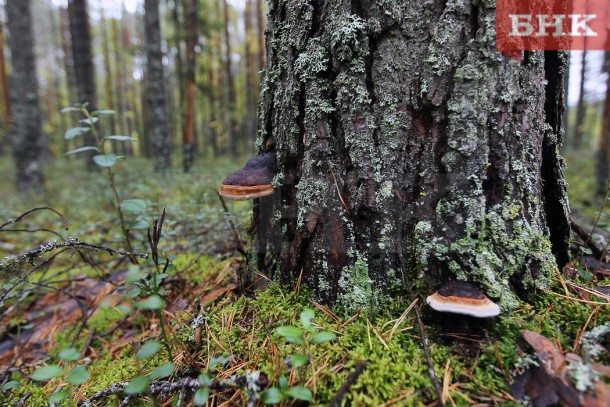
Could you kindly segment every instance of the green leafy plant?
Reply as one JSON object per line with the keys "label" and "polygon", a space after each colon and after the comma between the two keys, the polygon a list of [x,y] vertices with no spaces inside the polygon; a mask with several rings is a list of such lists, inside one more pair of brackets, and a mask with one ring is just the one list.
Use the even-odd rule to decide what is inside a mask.
{"label": "green leafy plant", "polygon": [[[132,212],[141,213],[142,201],[138,200],[131,200],[121,201],[115,180],[115,176],[114,165],[120,160],[124,158],[111,152],[109,142],[115,141],[126,142],[135,142],[139,140],[134,137],[122,135],[113,135],[102,137],[98,132],[95,124],[98,122],[100,117],[106,115],[113,115],[115,112],[111,110],[101,110],[89,111],[87,107],[89,103],[83,103],[71,107],[67,107],[61,110],[62,113],[73,112],[80,112],[85,118],[79,121],[81,126],[71,128],[65,133],[64,138],[68,140],[81,136],[87,133],[91,133],[96,144],[95,146],[83,146],[67,152],[65,155],[69,155],[92,151],[99,153],[92,157],[93,162],[98,166],[104,168],[107,176],[112,194],[114,206],[117,214],[128,251],[133,253],[133,248],[128,227],[126,223],[124,212]],[[136,262],[134,255],[131,259]]]}
{"label": "green leafy plant", "polygon": [[90,375],[85,365],[75,365],[75,362],[81,358],[81,354],[76,348],[70,347],[59,352],[58,357],[61,360],[56,364],[49,364],[38,369],[31,374],[31,379],[35,381],[46,381],[57,378],[63,377],[65,383],[61,384],[53,394],[49,398],[49,403],[57,403],[64,399],[72,389],[85,383],[90,379]]}
{"label": "green leafy plant", "polygon": [[[306,308],[300,314],[300,327],[291,325],[287,326],[281,326],[276,329],[276,334],[280,336],[290,343],[297,346],[298,352],[289,356],[289,365],[295,369],[300,370],[306,366],[310,358],[312,347],[315,345],[334,340],[336,336],[333,332],[322,330],[313,324],[315,313],[312,309]],[[266,404],[275,404],[290,398],[311,402],[313,396],[312,392],[309,388],[302,386],[289,386],[288,380],[285,376],[281,376],[278,381],[278,387],[271,387],[261,394],[261,400]]]}

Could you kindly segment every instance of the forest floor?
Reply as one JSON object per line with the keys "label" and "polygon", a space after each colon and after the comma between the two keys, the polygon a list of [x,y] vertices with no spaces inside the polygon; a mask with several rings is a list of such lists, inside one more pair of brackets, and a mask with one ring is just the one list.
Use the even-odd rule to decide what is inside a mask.
{"label": "forest floor", "polygon": [[[245,261],[240,252],[246,245],[251,202],[227,202],[224,208],[215,191],[221,180],[240,165],[227,160],[210,162],[186,174],[153,175],[145,162],[135,159],[119,164],[117,179],[122,198],[132,200],[125,208],[135,252],[150,254],[133,265],[126,256],[76,245],[57,247],[70,238],[116,250],[126,249],[104,174],[84,171],[81,161],[56,161],[49,166],[46,193],[36,197],[20,198],[10,184],[10,160],[0,161],[0,172],[7,175],[0,187],[0,259],[44,246],[48,252],[35,258],[32,264],[0,262],[0,404],[29,406],[62,405],[259,405],[440,405],[439,398],[447,405],[519,405],[523,395],[536,405],[557,401],[567,405],[607,406],[610,399],[610,294],[607,290],[610,273],[605,263],[581,262],[558,273],[548,292],[510,314],[490,320],[438,316],[419,302],[401,298],[380,312],[343,315],[312,301],[306,289],[297,284],[286,288],[270,282],[265,290],[253,292],[241,284]],[[572,204],[580,221],[593,225],[600,201],[590,198],[592,166],[578,156],[568,162],[575,167],[568,174]],[[147,238],[147,228],[162,217],[163,207],[166,211],[158,244],[158,261],[153,261],[157,240]],[[429,350],[424,351],[414,307],[420,307]],[[14,222],[20,214],[38,207],[50,207],[62,214],[70,229],[51,209],[39,209]],[[426,358],[430,355],[440,388],[434,388]],[[599,230],[607,234],[606,215],[597,222]],[[269,280],[260,270],[259,283]]]}

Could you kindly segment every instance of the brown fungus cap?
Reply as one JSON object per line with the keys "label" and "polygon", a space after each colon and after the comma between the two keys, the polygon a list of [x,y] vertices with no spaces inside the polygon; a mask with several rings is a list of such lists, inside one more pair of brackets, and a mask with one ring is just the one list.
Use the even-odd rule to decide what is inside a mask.
{"label": "brown fungus cap", "polygon": [[239,200],[245,200],[263,197],[273,193],[273,188],[272,181],[275,174],[275,152],[269,152],[263,155],[251,158],[242,169],[226,177],[219,189],[220,195],[225,198]]}
{"label": "brown fungus cap", "polygon": [[435,311],[454,313],[468,315],[481,318],[493,317],[499,315],[500,311],[499,306],[490,300],[474,285],[470,283],[461,281],[452,281],[444,285],[435,293],[427,297],[427,302]]}

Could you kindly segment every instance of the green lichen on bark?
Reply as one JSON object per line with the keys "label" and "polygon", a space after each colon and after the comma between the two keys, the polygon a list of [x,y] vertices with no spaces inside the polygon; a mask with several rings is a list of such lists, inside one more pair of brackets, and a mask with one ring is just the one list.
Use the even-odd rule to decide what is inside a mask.
{"label": "green lichen on bark", "polygon": [[[313,287],[318,300],[355,307],[376,307],[389,296],[400,279],[389,270],[403,270],[402,257],[408,260],[408,271],[416,277],[424,295],[443,281],[456,278],[473,281],[508,310],[534,290],[544,287],[556,267],[551,248],[561,257],[565,251],[565,187],[557,148],[561,141],[561,129],[548,116],[559,112],[562,101],[549,99],[557,89],[548,59],[542,52],[529,52],[521,64],[495,51],[495,5],[477,1],[421,2],[300,1],[274,0],[270,2],[267,68],[260,107],[260,147],[271,136],[276,144],[278,175],[274,181],[279,192],[265,204],[272,206],[268,216],[261,212],[259,227],[266,231],[258,246],[259,267],[277,269],[285,282],[303,273],[303,279]],[[550,230],[547,216],[552,216],[561,226]],[[546,185],[558,186],[553,194]]]}

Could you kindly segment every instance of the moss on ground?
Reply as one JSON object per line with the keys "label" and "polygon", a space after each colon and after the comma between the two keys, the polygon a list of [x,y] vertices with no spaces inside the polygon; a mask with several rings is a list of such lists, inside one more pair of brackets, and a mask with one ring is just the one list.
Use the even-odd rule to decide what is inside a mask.
{"label": "moss on ground", "polygon": [[[354,405],[380,405],[395,400],[400,405],[425,405],[436,398],[412,312],[399,318],[409,304],[399,299],[373,320],[361,315],[352,319],[332,317],[311,305],[307,291],[297,294],[272,282],[268,288],[252,297],[227,298],[209,308],[204,314],[206,321],[201,343],[196,346],[185,323],[175,324],[176,334],[172,342],[178,375],[190,369],[203,372],[210,370],[209,360],[218,356],[233,355],[229,364],[211,369],[210,375],[225,378],[233,374],[257,370],[265,372],[275,385],[282,375],[287,377],[290,385],[302,385],[310,388],[314,395],[314,405],[327,405],[360,362],[368,361],[366,368],[349,390],[344,403]],[[564,350],[571,350],[589,319],[588,330],[610,319],[610,307],[594,308],[586,304],[548,293],[530,305],[522,304],[516,311],[491,321],[475,321],[465,318],[463,332],[454,332],[456,316],[434,321],[439,316],[425,308],[426,332],[435,369],[441,381],[446,380],[449,387],[449,398],[458,406],[489,400],[507,405],[517,405],[509,396],[509,386],[520,362],[531,351],[522,338],[522,331],[526,329],[538,332],[555,342]],[[131,344],[112,354],[101,342],[94,342],[90,367],[91,378],[78,394],[88,396],[114,383],[128,380],[138,374],[138,365],[145,373],[168,361],[163,351],[148,362],[136,361]],[[315,309],[314,325],[337,334],[336,341],[304,347],[287,343],[275,332],[278,327],[288,325],[299,326],[299,313],[305,308]],[[55,380],[45,385],[15,376],[11,379],[20,381],[20,387],[13,392],[18,397],[32,391],[32,403],[43,403],[61,381]],[[93,318],[88,328],[105,329],[121,316],[116,310],[106,309]],[[299,353],[309,353],[309,364],[298,369],[289,367],[286,363],[290,356]],[[204,273],[223,264],[207,259],[200,263],[208,268],[200,270]],[[133,343],[144,341],[148,334],[140,332]],[[554,290],[561,294],[561,286],[557,283]],[[70,405],[74,397],[62,405]],[[58,337],[58,346],[65,341]],[[187,317],[176,318],[182,322]],[[117,339],[123,334],[118,330]]]}

